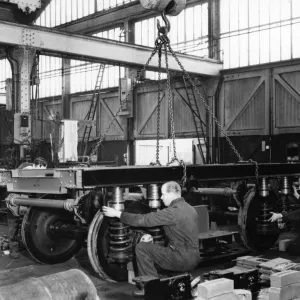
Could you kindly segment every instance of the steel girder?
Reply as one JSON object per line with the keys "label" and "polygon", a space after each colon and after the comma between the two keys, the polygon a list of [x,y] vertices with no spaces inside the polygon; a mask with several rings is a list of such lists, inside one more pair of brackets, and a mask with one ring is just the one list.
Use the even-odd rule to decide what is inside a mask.
{"label": "steel girder", "polygon": [[[183,175],[183,168],[180,166],[167,167],[163,166],[127,166],[125,167],[105,167],[83,168],[32,170],[16,170],[6,171],[5,181],[8,192],[60,194],[66,194],[69,189],[92,189],[96,187],[125,186],[156,184],[160,184],[171,180],[180,181]],[[255,166],[252,164],[227,164],[223,165],[187,165],[187,177],[193,179],[204,182],[213,181],[232,181],[255,178]],[[286,163],[282,164],[278,163],[267,163],[265,164],[258,164],[259,172],[259,177],[267,177],[300,176],[300,163],[290,164]]]}
{"label": "steel girder", "polygon": [[[146,63],[152,52],[152,48],[99,38],[62,32],[58,30],[35,26],[29,26],[8,22],[0,21],[0,43],[18,46],[23,46],[36,48],[45,54],[62,54],[82,59],[106,62],[111,64],[115,64],[140,68]],[[177,54],[178,58],[188,73],[209,76],[218,76],[222,68],[222,63],[211,59],[204,59],[194,56]],[[181,71],[180,67],[173,57],[169,53],[169,69],[172,71]],[[157,70],[158,62],[157,54],[149,64],[149,69],[153,70]],[[165,64],[162,62],[162,68],[165,68]]]}

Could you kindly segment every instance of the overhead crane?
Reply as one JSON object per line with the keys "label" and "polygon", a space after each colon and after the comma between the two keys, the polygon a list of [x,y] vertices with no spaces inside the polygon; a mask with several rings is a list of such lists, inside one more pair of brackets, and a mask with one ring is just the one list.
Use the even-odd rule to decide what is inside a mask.
{"label": "overhead crane", "polygon": [[[292,193],[292,181],[300,176],[300,164],[259,164],[252,162],[243,162],[239,158],[239,163],[223,165],[196,165],[183,167],[179,166],[131,166],[114,168],[104,167],[84,167],[80,166],[42,170],[6,170],[0,172],[0,185],[5,186],[10,193],[6,200],[8,206],[17,214],[23,216],[21,233],[24,244],[33,258],[39,262],[52,264],[68,260],[78,252],[87,238],[89,259],[94,269],[103,279],[120,281],[127,279],[126,265],[132,258],[132,250],[139,239],[138,231],[120,223],[111,222],[103,216],[100,208],[103,204],[116,206],[130,212],[141,213],[149,212],[151,208],[160,208],[159,185],[170,180],[180,181],[187,180],[188,186],[196,188],[201,182],[234,182],[236,186],[235,194],[239,203],[239,224],[243,241],[247,247],[256,250],[264,250],[272,247],[279,235],[277,228],[267,222],[268,213],[278,206],[286,207],[294,201]],[[23,92],[29,85],[28,75],[31,70],[32,62],[36,49],[45,54],[65,55],[137,67],[144,65],[152,50],[146,47],[66,33],[39,27],[0,22],[0,43],[18,47],[11,50],[10,59],[17,62],[14,72],[21,73],[18,108],[23,113],[29,113],[29,96]],[[218,76],[222,66],[219,62],[178,54],[178,58],[188,73],[210,76]],[[144,186],[148,193],[123,193],[123,188],[140,188]],[[154,242],[161,242],[161,229],[153,229],[150,233],[154,235]],[[182,71],[170,55],[169,70]],[[276,189],[267,181],[274,178],[281,183]],[[157,61],[153,60],[150,66],[154,71],[157,67]],[[247,182],[254,184],[256,188],[247,188]]]}

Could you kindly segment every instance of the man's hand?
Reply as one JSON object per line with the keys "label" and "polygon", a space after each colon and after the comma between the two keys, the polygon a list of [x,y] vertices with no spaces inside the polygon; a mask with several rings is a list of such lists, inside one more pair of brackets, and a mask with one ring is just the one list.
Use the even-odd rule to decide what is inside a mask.
{"label": "man's hand", "polygon": [[272,215],[271,218],[267,221],[274,222],[278,220],[282,219],[283,215],[281,213],[277,213],[271,212]]}
{"label": "man's hand", "polygon": [[105,206],[103,206],[102,209],[105,216],[110,217],[115,217],[120,218],[122,212],[117,210],[116,209]]}
{"label": "man's hand", "polygon": [[297,188],[294,184],[293,187],[294,191],[294,195],[298,200],[300,198],[300,194],[298,193]]}

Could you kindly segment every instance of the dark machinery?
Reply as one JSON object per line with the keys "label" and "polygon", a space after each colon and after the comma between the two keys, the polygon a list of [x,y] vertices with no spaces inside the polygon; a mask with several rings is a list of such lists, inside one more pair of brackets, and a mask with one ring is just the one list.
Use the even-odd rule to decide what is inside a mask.
{"label": "dark machinery", "polygon": [[[29,253],[39,262],[52,264],[66,261],[78,252],[87,238],[88,252],[90,261],[94,269],[103,279],[120,281],[127,280],[127,263],[131,261],[133,257],[132,249],[146,230],[145,228],[132,228],[114,219],[104,218],[100,208],[103,204],[133,213],[147,213],[160,207],[159,185],[170,180],[180,181],[183,173],[183,168],[179,166],[168,167],[160,166],[131,166],[129,167],[101,167],[89,168],[20,170],[2,171],[0,180],[11,194],[6,200],[10,208],[20,215],[24,215],[21,232],[23,241]],[[216,184],[221,181],[237,182],[236,190],[225,189],[225,193],[233,193],[240,203],[239,212],[239,224],[242,240],[248,248],[260,251],[268,249],[274,245],[280,233],[277,224],[268,222],[270,211],[296,209],[297,205],[291,190],[292,179],[300,176],[300,163],[287,164],[259,164],[257,187],[250,184],[248,188],[245,182],[254,182],[256,178],[254,164],[204,165],[194,165],[186,167],[186,176],[190,187],[205,183]],[[161,244],[165,242],[162,228],[153,228],[147,231],[154,237],[154,241]],[[147,195],[135,192],[142,186],[147,188]],[[206,189],[206,193],[220,193],[220,189]],[[124,188],[136,189],[132,192],[126,193]],[[271,183],[280,181],[277,188]]]}

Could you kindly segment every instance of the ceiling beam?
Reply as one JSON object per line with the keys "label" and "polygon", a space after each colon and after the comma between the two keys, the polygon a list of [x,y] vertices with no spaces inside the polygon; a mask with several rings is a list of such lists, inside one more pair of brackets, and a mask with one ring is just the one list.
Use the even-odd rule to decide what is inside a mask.
{"label": "ceiling beam", "polygon": [[[89,34],[96,33],[100,31],[105,29],[119,26],[122,27],[125,20],[134,20],[159,15],[159,13],[155,11],[143,8],[139,1],[134,1],[136,2],[131,2],[122,6],[118,6],[107,10],[97,12],[93,14],[74,21],[63,24],[56,27],[57,29],[69,32],[74,32],[82,34]],[[208,1],[206,0],[187,0],[187,7],[196,4]]]}
{"label": "ceiling beam", "polygon": [[[120,42],[106,39],[62,32],[54,29],[30,25],[30,26],[8,22],[0,21],[0,43],[8,45],[33,47],[42,52],[49,54],[49,53],[65,55],[78,58],[85,60],[96,60],[100,62],[105,62],[112,64],[140,68],[146,63],[152,52],[153,48]],[[220,62],[210,59],[205,59],[194,56],[181,54],[177,54],[177,57],[188,73],[206,76],[218,76],[223,66]],[[171,54],[168,54],[169,69],[176,72],[181,71],[180,67]],[[149,70],[157,70],[158,62],[157,54],[149,64]],[[166,67],[162,60],[162,70]]]}

